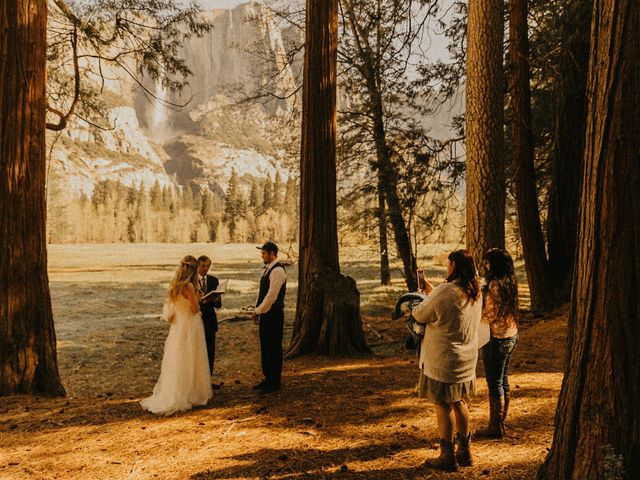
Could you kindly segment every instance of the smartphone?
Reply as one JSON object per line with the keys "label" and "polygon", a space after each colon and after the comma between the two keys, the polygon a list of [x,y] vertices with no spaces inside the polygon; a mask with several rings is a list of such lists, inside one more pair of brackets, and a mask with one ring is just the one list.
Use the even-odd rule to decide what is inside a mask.
{"label": "smartphone", "polygon": [[417,269],[417,276],[418,286],[419,290],[425,290],[426,288],[426,278],[424,269]]}

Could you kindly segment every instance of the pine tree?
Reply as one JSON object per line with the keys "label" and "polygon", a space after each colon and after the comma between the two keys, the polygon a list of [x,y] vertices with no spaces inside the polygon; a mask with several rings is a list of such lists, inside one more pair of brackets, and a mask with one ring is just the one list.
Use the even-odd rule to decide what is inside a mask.
{"label": "pine tree", "polygon": [[284,204],[286,211],[294,221],[297,220],[299,204],[298,199],[298,187],[295,180],[292,176],[289,176],[286,183],[285,192],[285,197]]}
{"label": "pine tree", "polygon": [[181,200],[180,204],[181,208],[191,209],[193,206],[193,190],[189,182],[184,187],[182,191]]}
{"label": "pine tree", "polygon": [[252,180],[252,184],[249,197],[249,206],[254,215],[258,212],[260,205],[258,184],[255,178]]}
{"label": "pine tree", "polygon": [[162,204],[162,190],[159,182],[157,178],[150,192],[150,200],[151,206],[155,209],[159,209]]}
{"label": "pine tree", "polygon": [[504,4],[503,0],[470,0],[468,10],[467,73],[466,92],[466,136],[467,156],[466,179],[466,225],[467,247],[479,266],[483,255],[490,248],[505,246],[505,205],[506,199],[503,120],[504,100],[503,82]]}
{"label": "pine tree", "polygon": [[265,181],[263,193],[262,206],[261,213],[265,213],[268,209],[273,208],[273,183],[269,175]]}
{"label": "pine tree", "polygon": [[165,185],[162,190],[162,210],[167,210],[172,202],[173,196],[173,194],[172,189],[168,186],[170,185]]}
{"label": "pine tree", "polygon": [[229,229],[229,232],[231,241],[235,241],[237,222],[239,220],[242,206],[239,191],[239,187],[238,176],[234,168],[231,174],[226,194],[223,219]]}
{"label": "pine tree", "polygon": [[272,208],[277,211],[283,206],[284,196],[282,180],[279,169],[276,171],[275,179],[273,185],[273,204]]}

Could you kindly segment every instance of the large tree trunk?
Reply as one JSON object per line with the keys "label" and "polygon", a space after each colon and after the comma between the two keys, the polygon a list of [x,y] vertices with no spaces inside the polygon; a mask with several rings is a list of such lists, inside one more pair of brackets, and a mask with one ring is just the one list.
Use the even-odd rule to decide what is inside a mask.
{"label": "large tree trunk", "polygon": [[389,263],[388,246],[385,199],[383,190],[379,181],[377,194],[378,198],[378,210],[377,210],[379,234],[380,262],[380,279],[381,285],[390,285],[391,283],[390,267]]}
{"label": "large tree trunk", "polygon": [[520,232],[531,299],[531,306],[534,313],[543,314],[552,310],[554,306],[553,293],[550,283],[550,278],[540,217],[534,163],[534,153],[531,104],[528,28],[527,23],[528,0],[509,0],[509,43],[511,82],[512,131],[514,154],[515,190]]}
{"label": "large tree trunk", "polygon": [[576,248],[577,227],[583,159],[583,146],[586,111],[586,85],[589,56],[589,40],[593,0],[569,0],[562,13],[562,22],[559,69],[555,91],[555,103],[557,107],[554,134],[554,146],[547,226],[549,264],[552,284],[557,304],[569,301]]}
{"label": "large tree trunk", "polygon": [[359,308],[360,294],[353,279],[340,274],[338,250],[336,207],[336,76],[338,31],[338,0],[307,0],[303,92],[303,114],[302,123],[299,281],[296,316],[292,340],[286,356],[315,352],[323,354],[352,354],[369,351],[364,336]]}
{"label": "large tree trunk", "polygon": [[0,394],[23,393],[38,393],[64,395],[57,367],[56,342],[47,273],[45,186],[46,164],[45,135],[46,110],[45,91],[46,28],[47,0],[10,0],[0,4],[0,148],[0,292]]}
{"label": "large tree trunk", "polygon": [[466,105],[466,146],[467,150],[466,195],[466,227],[467,247],[479,266],[483,254],[487,249],[495,247],[503,248],[505,241],[505,178],[503,125],[504,91],[503,50],[504,22],[502,0],[469,0],[468,11],[468,23]]}
{"label": "large tree trunk", "polygon": [[553,445],[540,474],[541,478],[557,480],[615,478],[637,479],[640,471],[640,352],[640,199],[640,59],[640,3],[636,0],[595,0],[594,5],[588,83],[588,96],[583,185],[581,195],[577,261],[573,288],[565,375],[558,405]]}

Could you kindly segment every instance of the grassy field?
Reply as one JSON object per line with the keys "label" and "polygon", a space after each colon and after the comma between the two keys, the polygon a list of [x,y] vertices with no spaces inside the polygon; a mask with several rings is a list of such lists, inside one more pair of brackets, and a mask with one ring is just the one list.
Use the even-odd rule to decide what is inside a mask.
{"label": "grassy field", "polygon": [[[262,268],[258,250],[252,245],[185,244],[159,245],[52,245],[49,249],[49,269],[61,375],[69,396],[63,400],[21,396],[6,397],[0,405],[0,479],[101,478],[241,479],[374,478],[378,479],[441,478],[419,466],[425,457],[437,454],[432,448],[436,441],[435,419],[431,405],[415,398],[413,391],[418,370],[413,355],[403,350],[404,325],[388,318],[396,299],[406,289],[397,263],[393,268],[393,285],[382,288],[377,280],[377,252],[362,248],[344,248],[341,252],[342,272],[355,278],[360,290],[364,330],[375,354],[355,359],[299,358],[285,363],[284,390],[270,397],[259,397],[249,388],[260,376],[257,330],[249,320],[245,308],[254,304]],[[211,273],[229,281],[219,318],[217,369],[224,384],[208,407],[161,419],[141,410],[137,402],[150,393],[156,381],[168,326],[158,318],[169,280],[182,255],[209,255],[213,260]],[[546,319],[524,319],[520,343],[514,356],[512,381],[515,386],[509,437],[501,442],[476,442],[476,466],[448,478],[532,478],[550,443],[556,397],[559,390],[566,329],[565,312]],[[447,254],[453,245],[429,245],[420,248],[418,258],[432,280],[439,281],[444,275]],[[290,335],[296,298],[297,266],[288,269],[285,336]],[[477,401],[471,406],[475,427],[486,421],[488,408],[484,380],[479,377]]]}

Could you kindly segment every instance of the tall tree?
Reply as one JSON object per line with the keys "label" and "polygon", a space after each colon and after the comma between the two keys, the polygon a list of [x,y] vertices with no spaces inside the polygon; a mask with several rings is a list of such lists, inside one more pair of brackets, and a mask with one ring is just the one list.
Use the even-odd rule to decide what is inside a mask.
{"label": "tall tree", "polygon": [[271,179],[270,175],[268,175],[264,183],[262,203],[262,213],[263,213],[270,209],[274,209],[273,194],[273,183]]}
{"label": "tall tree", "polygon": [[554,92],[554,103],[556,107],[551,175],[552,179],[549,191],[549,208],[547,217],[548,249],[550,271],[554,293],[557,301],[566,302],[570,297],[577,238],[578,210],[580,199],[580,184],[583,161],[583,145],[586,116],[586,89],[592,8],[593,0],[568,0],[560,14],[560,41]]}
{"label": "tall tree", "polygon": [[[416,259],[412,247],[399,189],[401,179],[395,162],[404,160],[393,147],[394,141],[391,123],[402,124],[406,128],[410,122],[403,122],[400,104],[406,108],[410,102],[400,93],[407,90],[406,68],[412,53],[413,41],[420,36],[429,14],[424,12],[419,18],[414,18],[420,7],[414,0],[400,0],[361,2],[343,0],[345,40],[339,56],[344,68],[354,79],[345,83],[352,91],[354,105],[358,96],[365,97],[364,105],[352,109],[356,110],[355,117],[370,137],[373,148],[371,165],[376,173],[378,210],[379,239],[386,239],[386,216],[381,217],[385,203],[398,254],[402,260],[406,284],[410,291],[417,290]],[[386,248],[381,243],[381,277],[386,280],[384,269]]]}
{"label": "tall tree", "polygon": [[274,178],[272,198],[273,203],[272,208],[275,210],[280,210],[280,208],[283,204],[284,200],[284,192],[283,190],[284,186],[282,182],[282,178],[279,170],[276,170],[275,179]]}
{"label": "tall tree", "polygon": [[560,479],[636,478],[640,469],[640,396],[640,268],[640,161],[640,34],[640,3],[635,0],[595,0],[593,9],[587,91],[587,111],[583,178],[580,207],[577,251],[565,375],[559,399],[553,444],[540,475],[541,479]]}
{"label": "tall tree", "polygon": [[360,312],[360,294],[353,279],[340,274],[337,231],[336,168],[336,122],[338,19],[338,0],[306,0],[306,29],[304,63],[302,130],[300,172],[300,205],[299,282],[296,315],[292,337],[287,356],[313,352],[325,354],[351,354],[368,351],[362,327]]}
{"label": "tall tree", "polygon": [[486,250],[495,247],[504,247],[505,197],[504,140],[503,123],[504,93],[503,48],[504,24],[502,0],[469,0],[468,9],[467,71],[466,94],[466,145],[467,149],[466,200],[466,210],[467,246],[474,258],[478,263]]}
{"label": "tall tree", "polygon": [[515,193],[518,215],[518,222],[530,292],[532,310],[538,314],[546,313],[554,308],[553,290],[550,286],[550,277],[540,217],[534,162],[534,148],[532,124],[530,77],[528,27],[528,0],[509,0],[509,31],[511,122],[512,130]]}
{"label": "tall tree", "polygon": [[229,181],[225,198],[223,219],[229,228],[230,241],[237,241],[236,234],[237,225],[242,215],[242,201],[239,189],[239,181],[237,173],[233,168]]}
{"label": "tall tree", "polygon": [[55,334],[47,272],[45,188],[46,164],[45,130],[46,116],[45,84],[47,0],[16,0],[2,2],[0,6],[0,156],[0,196],[2,203],[0,214],[0,394],[25,393],[65,394],[58,372]]}

